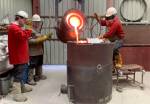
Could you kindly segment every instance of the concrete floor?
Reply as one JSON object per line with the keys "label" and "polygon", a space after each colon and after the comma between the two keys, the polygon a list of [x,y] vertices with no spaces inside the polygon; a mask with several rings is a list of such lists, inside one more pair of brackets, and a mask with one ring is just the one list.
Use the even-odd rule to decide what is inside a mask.
{"label": "concrete floor", "polygon": [[[28,97],[28,101],[20,103],[19,103],[12,101],[12,96],[10,95],[8,95],[0,100],[0,104],[70,104],[67,96],[62,94],[60,95],[59,96],[60,90],[60,85],[62,84],[66,84],[66,66],[62,65],[57,66],[53,65],[50,66],[46,65],[42,67],[44,68],[44,74],[47,75],[48,79],[47,80],[39,81],[37,85],[33,87],[33,91],[28,93],[24,93],[26,94],[24,95]],[[123,81],[122,83],[121,81],[121,85],[123,88],[123,92],[120,92],[116,91],[115,87],[117,86],[113,85],[112,100],[107,104],[150,104],[150,82],[149,84],[150,77],[150,73],[148,72],[146,72],[144,78],[144,90],[141,90],[139,86],[133,86],[132,83]],[[136,76],[136,80],[140,80],[140,74],[139,72]]]}

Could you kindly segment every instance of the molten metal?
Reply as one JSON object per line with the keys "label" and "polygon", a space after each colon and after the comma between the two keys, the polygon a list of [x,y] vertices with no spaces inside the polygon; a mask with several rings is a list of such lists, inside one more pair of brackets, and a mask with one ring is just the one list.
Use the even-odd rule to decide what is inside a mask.
{"label": "molten metal", "polygon": [[68,10],[63,17],[60,23],[58,24],[57,33],[58,38],[63,42],[66,43],[69,41],[76,41],[78,42],[79,33],[83,27],[85,22],[85,18],[83,14],[80,10],[72,9],[70,10]]}

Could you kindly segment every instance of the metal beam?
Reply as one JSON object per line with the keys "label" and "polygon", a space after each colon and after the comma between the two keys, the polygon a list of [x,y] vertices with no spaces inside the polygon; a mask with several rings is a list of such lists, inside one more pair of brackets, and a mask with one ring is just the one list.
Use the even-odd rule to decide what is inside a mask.
{"label": "metal beam", "polygon": [[57,21],[58,17],[58,13],[59,15],[58,11],[59,12],[58,8],[59,10],[59,4],[60,0],[55,0],[55,18]]}
{"label": "metal beam", "polygon": [[114,5],[113,1],[114,3],[114,0],[107,0],[106,3],[106,7],[108,8]]}
{"label": "metal beam", "polygon": [[81,6],[82,13],[83,12],[85,12],[85,0],[80,0]]}
{"label": "metal beam", "polygon": [[40,16],[40,0],[32,0],[32,14],[39,14]]}

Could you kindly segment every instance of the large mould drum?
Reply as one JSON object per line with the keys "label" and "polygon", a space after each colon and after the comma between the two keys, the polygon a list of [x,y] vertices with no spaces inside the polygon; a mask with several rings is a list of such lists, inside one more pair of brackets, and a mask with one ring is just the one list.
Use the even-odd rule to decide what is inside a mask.
{"label": "large mould drum", "polygon": [[70,101],[76,104],[104,104],[110,101],[112,93],[112,71],[113,63],[112,65],[113,49],[113,44],[106,44],[108,43],[100,44],[90,44],[86,43],[82,44],[73,42],[68,42],[67,45],[67,88],[68,96]]}

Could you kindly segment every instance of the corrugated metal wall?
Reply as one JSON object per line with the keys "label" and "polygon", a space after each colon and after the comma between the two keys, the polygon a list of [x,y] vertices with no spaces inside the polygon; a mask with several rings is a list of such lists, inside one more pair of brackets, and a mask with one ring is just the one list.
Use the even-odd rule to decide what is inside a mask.
{"label": "corrugated metal wall", "polygon": [[[150,71],[150,67],[149,63],[150,55],[149,56],[150,48],[149,34],[150,28],[150,12],[149,14],[150,8],[150,0],[124,0],[124,4],[121,7],[123,11],[125,17],[130,19],[135,20],[143,15],[143,19],[142,17],[141,21],[135,22],[128,22],[127,21],[128,25],[123,25],[125,33],[126,33],[125,42],[125,44],[128,44],[128,46],[121,48],[121,53],[123,57],[124,61],[124,64],[138,64],[144,67],[146,71]],[[114,3],[115,5],[118,9],[119,11],[120,5],[123,0],[114,0]],[[148,10],[144,11],[144,9],[145,8]],[[145,1],[145,5],[144,3]]]}
{"label": "corrugated metal wall", "polygon": [[32,14],[32,0],[0,0],[0,20],[1,20],[7,15],[9,15],[10,19],[10,21],[13,21],[14,19],[14,15],[17,11],[22,10],[23,10],[29,13],[29,16],[33,15]]}
{"label": "corrugated metal wall", "polygon": [[[144,14],[142,21],[146,21],[149,22],[150,20],[150,14],[147,12],[150,11],[150,0],[117,0],[113,0],[114,6],[115,7],[117,8],[118,12],[119,15],[122,21],[124,21],[120,14],[120,10],[122,10],[122,14],[128,19],[135,20],[139,18]],[[45,62],[43,63],[48,64],[66,64],[66,53],[67,55],[66,49],[66,45],[62,43],[59,41],[50,41],[45,43],[45,57],[44,55]],[[84,0],[85,2],[84,6],[85,4],[84,12],[86,16],[93,15],[94,11],[95,12],[99,14],[102,15],[105,13],[106,7],[106,0]],[[84,34],[83,32],[82,37],[96,37],[98,33],[99,34],[105,32],[105,28],[101,27],[97,24],[94,28],[93,31],[90,31],[91,24],[92,25],[96,23],[96,21],[89,18],[85,27]],[[55,16],[55,1],[57,0],[41,0],[41,5],[40,3],[41,9],[41,15],[44,16]],[[61,16],[63,16],[64,12],[69,9],[74,8],[81,8],[81,6],[74,0],[62,0],[59,4],[59,11],[58,15]],[[55,30],[50,28],[56,26],[56,22],[54,18],[44,18],[45,26],[46,27],[48,28],[43,29],[43,32],[46,33],[50,31],[54,33],[54,34],[53,38],[57,39],[55,32]],[[145,6],[144,1],[146,1],[145,2],[147,6]],[[148,10],[144,11],[144,9],[145,8]],[[124,1],[124,2],[122,5],[121,3]]]}
{"label": "corrugated metal wall", "polygon": [[[45,46],[44,63],[47,64],[66,64],[66,57],[67,53],[66,48],[66,44],[64,44],[59,41],[55,40],[56,41],[49,41],[45,42]],[[84,12],[86,16],[90,16],[94,14],[94,12],[99,13],[97,14],[102,15],[105,13],[106,9],[106,0],[83,0],[85,1],[84,8],[85,11]],[[105,28],[101,27],[101,29],[97,23],[93,30],[90,31],[91,26],[95,24],[96,22],[97,21],[90,18],[87,18],[87,22],[83,33],[82,36],[83,37],[96,37],[98,33],[99,34],[105,31]],[[40,0],[41,14],[41,16],[55,16],[55,1],[57,0]],[[81,6],[82,5],[78,4],[77,0],[62,0],[59,4],[58,15],[62,17],[66,10],[73,8],[81,9],[81,8],[83,9],[83,5],[82,8]],[[55,18],[43,18],[44,23],[44,27],[42,31],[44,33],[52,32],[54,33],[53,38],[56,39],[57,39],[55,32],[55,30],[51,28],[56,26],[56,23]]]}

